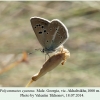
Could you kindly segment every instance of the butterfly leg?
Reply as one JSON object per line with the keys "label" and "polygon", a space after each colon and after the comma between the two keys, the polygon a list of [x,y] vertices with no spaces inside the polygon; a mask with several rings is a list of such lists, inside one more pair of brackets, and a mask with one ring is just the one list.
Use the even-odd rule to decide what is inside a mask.
{"label": "butterfly leg", "polygon": [[47,52],[45,55],[45,62],[46,60],[46,56],[47,54],[50,59],[50,56]]}
{"label": "butterfly leg", "polygon": [[49,58],[51,57],[49,56],[51,55],[47,54]]}

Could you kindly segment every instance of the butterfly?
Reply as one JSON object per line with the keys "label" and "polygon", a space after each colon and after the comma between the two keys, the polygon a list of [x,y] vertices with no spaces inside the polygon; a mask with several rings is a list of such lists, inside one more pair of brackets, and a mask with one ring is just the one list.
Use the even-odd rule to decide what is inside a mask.
{"label": "butterfly", "polygon": [[42,52],[45,52],[47,54],[51,53],[57,50],[58,47],[59,49],[59,46],[64,44],[68,38],[69,37],[68,30],[64,24],[59,20],[58,19],[54,19],[51,21],[48,20],[40,17],[31,17],[30,20],[33,30],[39,42],[42,46],[43,48]]}

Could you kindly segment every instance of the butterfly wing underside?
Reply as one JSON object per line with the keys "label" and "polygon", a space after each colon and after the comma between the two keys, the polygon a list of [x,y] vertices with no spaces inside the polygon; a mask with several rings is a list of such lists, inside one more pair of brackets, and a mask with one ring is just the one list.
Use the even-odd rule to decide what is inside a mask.
{"label": "butterfly wing underside", "polygon": [[[50,36],[49,34],[48,37],[46,33],[46,41],[45,42],[49,41],[49,44],[46,43],[46,48],[47,46],[50,50],[50,48],[55,50],[55,49],[59,47],[60,45],[65,43],[69,36],[68,31],[66,27],[62,22],[57,19],[53,19],[55,20],[52,20],[48,27],[48,31],[50,32]],[[50,39],[50,37],[51,37],[51,38]]]}
{"label": "butterfly wing underside", "polygon": [[46,36],[45,35],[47,27],[48,29],[49,21],[48,20],[38,17],[32,17],[30,20],[33,30],[34,31],[39,42],[42,46],[44,49],[45,47],[45,38]]}
{"label": "butterfly wing underside", "polygon": [[68,31],[66,27],[62,22],[57,19],[55,19],[51,21],[49,21],[43,18],[37,17],[33,17],[30,19],[32,27],[35,33],[38,40],[46,52],[48,53],[55,50],[57,48],[66,41],[69,36]]}

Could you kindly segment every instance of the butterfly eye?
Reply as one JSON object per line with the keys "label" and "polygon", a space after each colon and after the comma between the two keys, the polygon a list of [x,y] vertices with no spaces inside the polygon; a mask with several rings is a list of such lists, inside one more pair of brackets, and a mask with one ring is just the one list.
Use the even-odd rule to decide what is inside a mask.
{"label": "butterfly eye", "polygon": [[48,33],[47,32],[47,34],[48,34]]}
{"label": "butterfly eye", "polygon": [[48,43],[48,40],[47,41]]}

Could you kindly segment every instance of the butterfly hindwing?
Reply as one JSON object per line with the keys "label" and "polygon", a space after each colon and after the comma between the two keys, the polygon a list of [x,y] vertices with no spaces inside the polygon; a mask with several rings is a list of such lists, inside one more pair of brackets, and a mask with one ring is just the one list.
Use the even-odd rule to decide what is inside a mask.
{"label": "butterfly hindwing", "polygon": [[54,30],[53,35],[51,46],[50,48],[56,49],[57,48],[62,44],[64,44],[67,39],[69,36],[68,31],[64,24],[60,21],[58,19],[54,19],[54,21],[53,19],[51,23],[54,25],[53,30]]}
{"label": "butterfly hindwing", "polygon": [[[53,41],[52,41],[55,36],[54,36],[56,32],[57,25],[54,23],[52,23],[52,20],[48,26],[47,33],[49,34],[46,34],[46,39],[45,37],[46,41],[45,39],[45,45],[47,49],[50,49],[51,46]],[[51,49],[52,49],[52,48],[51,47]]]}

